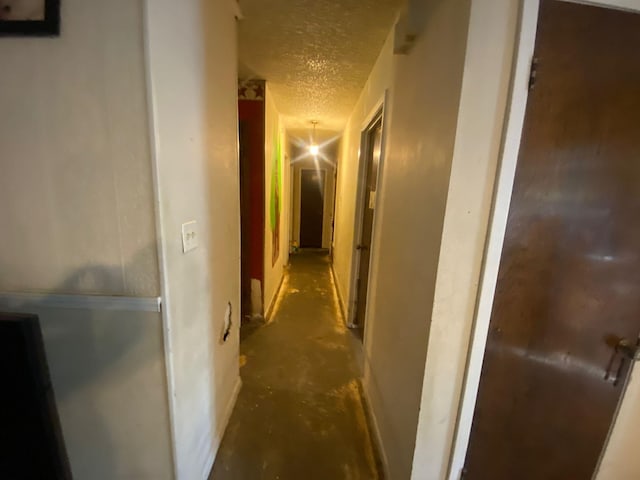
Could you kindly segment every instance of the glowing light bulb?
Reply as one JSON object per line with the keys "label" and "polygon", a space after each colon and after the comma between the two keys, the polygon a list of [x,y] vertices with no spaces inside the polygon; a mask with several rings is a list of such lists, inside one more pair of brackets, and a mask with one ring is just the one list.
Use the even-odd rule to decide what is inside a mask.
{"label": "glowing light bulb", "polygon": [[314,144],[313,144],[309,146],[309,151],[311,155],[316,156],[319,154],[319,146]]}

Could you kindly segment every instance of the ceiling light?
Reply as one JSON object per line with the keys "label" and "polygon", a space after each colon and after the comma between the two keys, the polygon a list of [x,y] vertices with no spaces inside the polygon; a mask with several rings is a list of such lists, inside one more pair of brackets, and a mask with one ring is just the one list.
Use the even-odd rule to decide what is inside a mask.
{"label": "ceiling light", "polygon": [[313,126],[312,141],[308,148],[309,148],[309,152],[312,156],[317,157],[320,151],[320,148],[316,142],[316,126],[318,122],[314,120],[314,121],[310,122],[314,125]]}

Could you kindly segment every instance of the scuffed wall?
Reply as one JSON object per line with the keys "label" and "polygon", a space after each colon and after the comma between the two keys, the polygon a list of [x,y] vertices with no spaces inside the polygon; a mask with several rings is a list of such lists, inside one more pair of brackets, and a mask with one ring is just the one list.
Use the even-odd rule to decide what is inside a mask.
{"label": "scuffed wall", "polygon": [[[153,124],[162,261],[164,281],[163,303],[170,369],[169,373],[177,480],[207,479],[240,385],[238,360],[240,296],[240,223],[237,139],[237,80],[236,21],[234,17],[234,2],[147,0],[146,5],[146,20],[150,93]],[[187,253],[182,253],[181,224],[190,221],[197,221],[198,248]],[[222,343],[226,311],[231,304],[231,335]]]}

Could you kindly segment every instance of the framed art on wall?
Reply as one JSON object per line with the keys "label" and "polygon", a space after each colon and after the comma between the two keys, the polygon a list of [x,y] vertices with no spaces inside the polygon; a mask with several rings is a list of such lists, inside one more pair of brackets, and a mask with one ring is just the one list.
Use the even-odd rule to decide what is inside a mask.
{"label": "framed art on wall", "polygon": [[0,36],[55,36],[59,35],[60,29],[60,0],[0,0]]}

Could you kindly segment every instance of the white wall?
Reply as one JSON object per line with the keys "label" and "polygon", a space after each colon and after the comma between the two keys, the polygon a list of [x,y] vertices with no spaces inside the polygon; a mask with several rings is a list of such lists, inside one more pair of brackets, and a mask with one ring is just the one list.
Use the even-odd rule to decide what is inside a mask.
{"label": "white wall", "polygon": [[[289,166],[285,164],[286,140],[285,132],[280,115],[271,94],[268,82],[266,86],[265,103],[265,195],[264,268],[264,299],[265,313],[269,311],[283,276],[283,268],[288,262],[288,248],[287,217],[290,211],[289,178]],[[271,207],[272,175],[276,166],[276,162],[280,162],[280,172],[282,176],[282,188],[280,192],[280,217],[279,222],[280,234],[279,255],[275,264],[272,263],[272,258],[274,246],[270,219],[271,215]],[[278,152],[278,142],[280,142],[280,149]]]}
{"label": "white wall", "polygon": [[640,456],[636,453],[640,442],[640,433],[638,429],[640,422],[640,371],[636,363],[620,407],[619,411],[600,465],[596,480],[634,480],[640,478]]}
{"label": "white wall", "polygon": [[[57,38],[1,38],[0,115],[0,291],[29,292],[68,293],[71,304],[81,300],[80,294],[155,297],[160,293],[153,211],[153,194],[146,107],[141,3],[128,1],[68,0],[62,2],[62,35]],[[0,303],[0,309],[31,312],[39,315],[61,424],[74,478],[84,480],[123,478],[170,479],[172,467],[161,319],[157,312],[51,307],[36,302],[27,305]]]}
{"label": "white wall", "polygon": [[[30,291],[145,296],[158,295],[159,287],[153,210],[153,195],[147,134],[144,70],[140,3],[128,1],[69,0],[62,3],[62,35],[58,38],[3,38],[0,42],[1,75],[0,82],[0,142],[1,148],[0,207],[0,291]],[[66,280],[88,266],[104,269],[99,282],[96,278],[79,279],[71,287]]]}
{"label": "white wall", "polygon": [[[181,480],[206,479],[211,467],[239,387],[238,346],[240,299],[240,258],[239,189],[237,143],[237,70],[235,4],[231,1],[186,0],[179,2],[164,0],[147,0],[146,7],[149,79],[152,99],[153,130],[164,284],[165,335],[169,356],[171,397],[177,478]],[[199,245],[196,250],[183,255],[181,243],[181,223],[197,220]],[[225,344],[221,342],[224,318],[228,302],[232,304],[234,322],[231,335]]]}
{"label": "white wall", "polygon": [[423,23],[423,30],[410,55],[395,57],[394,76],[387,125],[385,155],[379,204],[378,223],[374,233],[375,251],[372,260],[372,277],[365,329],[365,370],[364,385],[378,429],[386,457],[390,478],[401,480],[410,478],[415,443],[431,315],[433,306],[437,269],[454,145],[467,36],[469,2],[465,0],[438,0],[422,6],[424,10],[412,13]]}
{"label": "white wall", "polygon": [[518,5],[510,0],[474,0],[472,4],[464,67],[464,74],[448,193],[431,318],[412,476],[415,480],[446,478],[466,364],[470,332],[473,325],[478,287],[491,206],[494,182],[502,141],[503,126],[517,29]]}
{"label": "white wall", "polygon": [[355,223],[359,168],[360,136],[370,115],[374,114],[375,110],[383,99],[386,89],[391,87],[393,75],[393,32],[391,32],[384,45],[345,128],[339,147],[338,170],[336,190],[333,255],[333,266],[336,276],[338,292],[346,308],[351,311],[352,306],[348,305],[351,288],[351,273],[353,258],[355,254]]}

